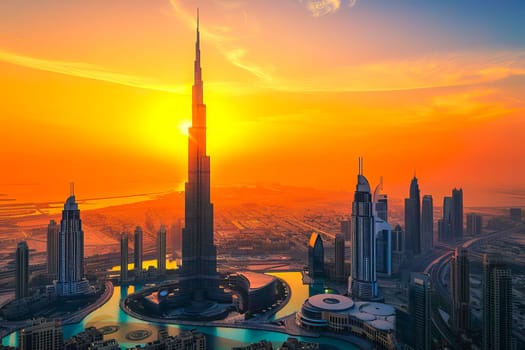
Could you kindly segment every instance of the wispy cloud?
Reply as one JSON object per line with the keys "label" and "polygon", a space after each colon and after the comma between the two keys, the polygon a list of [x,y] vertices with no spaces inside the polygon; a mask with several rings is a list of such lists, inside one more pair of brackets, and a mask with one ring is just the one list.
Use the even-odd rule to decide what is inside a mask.
{"label": "wispy cloud", "polygon": [[244,58],[246,54],[246,50],[241,48],[234,49],[228,50],[225,54],[229,61],[235,65],[249,72],[265,81],[270,82],[272,78],[265,69],[255,64],[246,62]]}
{"label": "wispy cloud", "polygon": [[[350,65],[320,65],[304,74],[289,75],[286,70],[273,69],[271,65],[261,64],[251,53],[254,35],[235,20],[228,21],[223,18],[221,22],[229,24],[218,26],[211,21],[201,27],[201,34],[229,63],[258,78],[250,83],[236,81],[247,89],[240,88],[244,93],[255,89],[267,89],[291,92],[362,92],[411,90],[479,84],[500,80],[513,76],[525,74],[525,54],[521,51],[495,52],[460,52],[402,59],[358,63]],[[313,10],[312,14],[321,16],[356,4],[356,0],[299,0],[304,5]],[[195,28],[195,15],[181,0],[170,0],[175,15],[190,28]],[[234,4],[235,13],[243,12],[246,4],[237,0]],[[215,4],[231,6],[230,2],[215,0]],[[242,40],[247,33],[251,33],[250,40]]]}
{"label": "wispy cloud", "polygon": [[523,104],[510,104],[501,99],[505,93],[494,89],[489,89],[481,87],[462,89],[464,91],[444,93],[433,96],[421,103],[415,105],[410,108],[408,113],[411,117],[404,120],[410,123],[420,123],[424,121],[431,122],[433,130],[440,128],[448,128],[459,123],[469,123],[491,120],[511,113],[515,111],[523,109]]}
{"label": "wispy cloud", "polygon": [[116,84],[144,89],[181,94],[185,94],[189,93],[189,87],[185,86],[174,86],[158,83],[144,77],[116,72],[112,71],[100,66],[83,62],[46,59],[29,56],[0,49],[0,61],[24,67],[82,78],[97,80]]}
{"label": "wispy cloud", "polygon": [[[298,0],[304,4],[307,10],[315,17],[319,17],[330,14],[334,13],[340,9],[342,4],[343,6],[346,1],[336,0]],[[353,7],[357,2],[357,0],[346,0],[348,7]]]}
{"label": "wispy cloud", "polygon": [[[247,49],[237,46],[235,39],[227,28],[223,30],[212,30],[201,28],[202,34],[208,37],[230,63],[252,74],[259,79],[251,83],[235,81],[214,81],[207,84],[217,87],[216,91],[227,94],[252,93],[256,90],[268,89],[292,92],[358,92],[411,90],[481,84],[497,81],[514,76],[525,77],[525,54],[520,51],[514,51],[490,53],[461,53],[401,60],[375,62],[345,67],[340,67],[332,71],[323,70],[317,77],[309,76],[307,80],[296,77],[276,76],[271,69],[255,64],[247,59]],[[138,88],[186,95],[190,93],[189,85],[171,85],[160,82],[154,78],[116,72],[99,65],[78,61],[70,61],[35,57],[14,52],[0,48],[0,61],[28,68]],[[194,17],[177,8],[183,18],[193,27]]]}
{"label": "wispy cloud", "polygon": [[305,5],[307,10],[311,12],[314,17],[318,17],[333,13],[339,9],[341,5],[341,0],[299,0]]}
{"label": "wispy cloud", "polygon": [[449,86],[484,83],[506,78],[510,76],[525,74],[525,54],[520,51],[509,51],[505,52],[489,52],[459,53],[428,57],[424,57],[406,60],[389,61],[368,63],[357,67],[349,67],[349,71],[357,70],[366,77],[375,77],[374,80],[384,77],[383,81],[391,81],[417,87]]}
{"label": "wispy cloud", "polygon": [[[274,79],[271,73],[272,67],[264,67],[248,60],[247,58],[248,50],[240,46],[232,32],[230,27],[207,25],[200,28],[201,35],[207,38],[230,63],[252,74],[266,83],[272,83]],[[195,26],[195,14],[187,12],[182,8],[177,0],[169,0],[175,12],[186,24],[192,28]],[[237,10],[241,3],[235,2],[235,9]]]}
{"label": "wispy cloud", "polygon": [[350,65],[322,71],[314,80],[311,76],[307,82],[299,79],[283,79],[278,89],[291,91],[320,92],[352,92],[395,91],[464,86],[489,83],[499,81],[511,77],[525,77],[525,54],[520,51],[509,51],[505,52],[491,52],[459,53],[409,59],[372,62],[358,65]]}

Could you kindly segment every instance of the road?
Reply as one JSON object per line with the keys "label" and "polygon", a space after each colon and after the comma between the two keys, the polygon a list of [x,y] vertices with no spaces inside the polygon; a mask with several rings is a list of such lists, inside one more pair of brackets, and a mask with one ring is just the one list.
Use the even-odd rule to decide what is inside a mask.
{"label": "road", "polygon": [[[449,288],[444,284],[442,279],[443,271],[451,260],[453,254],[453,250],[457,247],[468,248],[484,240],[491,240],[498,239],[500,236],[509,234],[513,229],[505,230],[477,237],[471,238],[465,241],[458,241],[454,243],[454,246],[449,246],[449,249],[442,254],[431,261],[422,271],[430,275],[432,287],[438,294],[446,298],[449,298]],[[432,309],[432,322],[441,335],[450,345],[453,349],[457,348],[455,337],[455,335],[446,323],[442,318],[437,309]],[[447,246],[440,245],[444,248]]]}
{"label": "road", "polygon": [[333,233],[312,225],[303,221],[299,220],[295,218],[290,218],[288,221],[293,224],[300,226],[304,228],[310,229],[318,233],[320,233],[329,237],[335,239],[336,235],[336,234]]}

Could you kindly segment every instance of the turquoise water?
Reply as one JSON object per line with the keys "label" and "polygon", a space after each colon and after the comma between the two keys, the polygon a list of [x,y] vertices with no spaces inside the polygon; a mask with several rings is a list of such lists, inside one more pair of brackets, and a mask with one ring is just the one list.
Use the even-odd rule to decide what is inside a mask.
{"label": "turquoise water", "polygon": [[307,285],[303,284],[302,279],[302,272],[270,272],[269,275],[275,276],[285,281],[290,286],[291,292],[291,296],[289,302],[271,318],[274,319],[278,319],[289,315],[299,310],[306,299],[310,296],[323,293],[338,293],[334,290],[325,288],[323,282],[317,283],[319,284]]}
{"label": "turquoise water", "polygon": [[[229,349],[234,346],[244,345],[264,339],[269,340],[275,345],[280,346],[282,342],[288,338],[287,334],[275,332],[221,327],[197,327],[148,323],[130,316],[121,310],[119,306],[121,299],[125,298],[128,294],[140,289],[141,285],[124,287],[115,286],[113,295],[107,303],[87,316],[79,323],[63,327],[64,337],[66,339],[90,326],[102,327],[108,325],[116,325],[120,327],[117,332],[106,335],[105,339],[115,338],[123,348],[131,347],[157,339],[157,333],[160,329],[164,329],[171,335],[175,335],[185,329],[196,329],[207,335],[208,348],[218,350]],[[276,314],[277,318],[288,315],[299,309],[306,298],[312,293],[323,292],[323,290],[313,289],[306,285],[302,285],[301,272],[279,272],[270,274],[282,278],[289,284],[292,291],[289,303]],[[320,342],[322,349],[339,350],[352,350],[357,348],[346,342],[324,337],[319,338],[300,338],[309,341]],[[145,330],[152,332],[150,336],[138,342],[133,342],[125,338],[127,333],[135,330]],[[2,339],[2,345],[17,346],[17,333],[13,333]]]}

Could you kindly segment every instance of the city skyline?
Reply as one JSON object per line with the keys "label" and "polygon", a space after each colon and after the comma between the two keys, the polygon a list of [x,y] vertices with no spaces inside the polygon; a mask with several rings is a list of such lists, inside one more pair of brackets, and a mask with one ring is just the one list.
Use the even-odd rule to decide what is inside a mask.
{"label": "city skyline", "polygon": [[[486,115],[467,97],[452,105],[449,88],[464,95],[476,89],[498,86],[515,108],[523,102],[517,91],[525,76],[519,69],[501,75],[500,67],[484,67],[473,73],[471,62],[460,62],[460,77],[434,63],[431,68],[412,62],[410,70],[402,70],[390,59],[450,50],[463,36],[424,46],[455,26],[433,28],[429,11],[441,16],[449,10],[437,5],[401,6],[416,22],[396,27],[388,41],[377,36],[398,13],[374,5],[373,0],[291,0],[270,6],[241,0],[135,2],[129,7],[119,0],[103,8],[125,10],[112,25],[126,19],[139,31],[119,37],[132,47],[145,39],[159,51],[146,49],[136,56],[111,58],[115,64],[138,69],[136,76],[79,60],[73,62],[30,57],[0,50],[0,72],[4,63],[33,71],[13,90],[42,81],[41,95],[21,101],[7,97],[6,109],[22,102],[19,115],[38,109],[39,119],[15,118],[5,140],[7,153],[28,152],[21,167],[5,172],[6,179],[25,166],[45,185],[47,171],[54,171],[53,182],[76,177],[81,168],[80,186],[91,199],[77,199],[73,181],[58,224],[57,204],[47,195],[55,189],[48,182],[45,192],[23,183],[22,175],[0,195],[1,272],[0,348],[14,350],[199,348],[237,350],[273,347],[271,341],[284,342],[281,348],[336,349],[372,348],[509,350],[523,347],[523,301],[518,297],[524,277],[524,225],[519,190],[499,207],[500,196],[478,189],[490,178],[494,186],[505,182],[507,174],[521,182],[520,166],[510,162],[506,169],[484,173],[464,159],[460,167],[441,169],[449,160],[465,156],[466,149],[455,143],[450,129],[468,137],[471,150],[488,147],[500,161],[517,154],[509,135],[496,135],[493,123],[521,117],[521,109]],[[174,29],[148,12],[180,21],[171,35],[179,48],[185,25],[193,26],[193,84],[191,90],[191,121],[184,120],[181,103],[187,103],[185,85],[168,75],[179,70],[179,54],[167,71],[162,58],[146,67],[134,66],[144,58],[170,53],[161,36],[151,36],[154,28]],[[61,39],[75,38],[76,30],[107,16],[98,3],[72,2],[66,7],[49,0],[20,9],[26,14],[39,7],[51,21],[57,13],[83,17]],[[365,28],[369,21],[347,22],[355,11],[365,18],[371,9],[374,17],[385,15],[373,32],[363,33],[362,51],[351,51],[354,37],[323,35],[336,29]],[[380,68],[372,60],[421,18],[425,24],[417,35],[404,38]],[[359,153],[356,185],[352,200],[339,181],[350,181],[346,157]],[[501,44],[519,46],[520,40],[506,32],[498,39],[496,28],[479,42],[495,50]],[[134,110],[159,98],[162,93],[176,109]],[[363,166],[364,157],[381,172],[375,191]],[[185,150],[184,187],[162,188],[178,182],[179,150]],[[27,123],[24,149],[10,143],[15,129]],[[32,189],[32,197],[25,203],[6,192],[11,188]],[[406,164],[417,159],[427,166],[413,169],[410,183],[404,179]],[[471,132],[473,125],[491,127],[490,142]],[[276,10],[270,31],[251,27]],[[281,46],[298,31],[305,33],[319,25],[316,32],[290,45]],[[475,16],[460,26],[471,40],[468,30],[485,23]],[[106,53],[104,41],[85,42],[83,54],[93,55],[89,44]],[[491,197],[491,207],[467,206],[480,200],[479,192]],[[68,124],[47,128],[40,122],[64,117]],[[203,5],[212,15],[204,21],[197,6],[189,16],[189,5]],[[130,113],[145,114],[141,122],[118,119]],[[107,32],[109,40],[119,45],[118,30]],[[147,79],[161,71],[172,72],[155,82]],[[51,144],[59,147],[43,157],[37,154]],[[141,133],[143,144],[129,132],[131,124]],[[208,88],[208,61],[216,68]],[[54,90],[65,76],[71,88]],[[373,65],[376,78],[364,69],[364,61]],[[413,72],[425,77],[423,86],[415,83]],[[102,21],[88,35],[104,33]],[[132,95],[115,97],[115,89],[124,89]],[[173,147],[181,134],[187,147]],[[516,68],[521,56],[503,64]],[[168,160],[175,167],[151,168]],[[476,15],[492,10],[492,6],[480,6]],[[61,103],[47,97],[61,91]],[[397,197],[396,187],[403,184],[404,197]],[[485,152],[482,159],[491,167],[495,166]],[[36,71],[61,77],[41,78]],[[67,154],[65,164],[52,159]],[[476,43],[471,44],[461,55],[476,49]],[[310,48],[320,32],[324,39]],[[29,23],[39,26],[36,12]],[[292,176],[306,165],[310,171]],[[34,167],[33,158],[48,167]],[[497,104],[492,93],[482,95]],[[503,157],[491,142],[503,147]],[[444,99],[434,111],[436,97]],[[150,21],[144,32],[138,24]],[[428,71],[441,70],[438,79]],[[164,121],[153,126],[156,116]]]}
{"label": "city skyline", "polygon": [[[383,175],[390,198],[404,198],[406,183],[416,169],[423,191],[439,198],[458,185],[468,193],[466,206],[522,203],[524,185],[517,170],[525,156],[519,144],[524,132],[519,126],[524,103],[518,92],[524,83],[524,43],[518,19],[524,10],[514,1],[504,8],[495,4],[484,4],[472,9],[462,1],[448,8],[442,4],[406,4],[395,2],[380,5],[371,1],[325,2],[333,6],[314,8],[311,1],[287,1],[269,6],[262,2],[141,1],[134,3],[119,1],[108,4],[77,2],[65,8],[47,1],[7,3],[1,5],[3,41],[0,51],[4,101],[0,111],[7,122],[4,153],[11,170],[0,177],[5,194],[20,201],[60,199],[62,184],[75,180],[85,197],[126,195],[182,189],[185,175],[186,129],[191,116],[189,77],[185,64],[190,58],[187,48],[195,9],[198,5],[208,24],[204,32],[209,88],[206,95],[210,105],[210,155],[214,158],[212,187],[276,183],[351,192],[352,186],[347,174],[355,173],[354,161],[338,161],[363,156],[370,165],[366,170],[373,184]],[[426,21],[425,29],[416,36],[408,35],[420,21]],[[265,32],[266,17],[273,18],[278,30]],[[389,142],[389,148],[373,147],[380,138]],[[65,172],[63,166],[73,153],[76,159]],[[487,17],[503,26],[483,26]],[[118,12],[120,17],[108,16],[106,10]],[[409,26],[406,17],[419,19]],[[97,166],[105,172],[90,171]],[[241,172],[236,164],[245,164]]]}

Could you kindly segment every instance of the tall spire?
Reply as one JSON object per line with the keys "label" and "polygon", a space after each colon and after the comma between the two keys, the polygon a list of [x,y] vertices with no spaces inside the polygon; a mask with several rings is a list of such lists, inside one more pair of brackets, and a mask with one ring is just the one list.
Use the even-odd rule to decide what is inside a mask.
{"label": "tall spire", "polygon": [[185,227],[182,234],[183,245],[182,250],[182,263],[184,273],[188,276],[193,276],[189,283],[194,291],[206,289],[206,281],[216,278],[216,248],[214,244],[213,227],[213,206],[210,200],[210,158],[206,153],[206,108],[203,97],[203,86],[200,56],[200,33],[199,12],[197,8],[194,74],[194,83],[192,89],[192,125],[188,131],[188,181],[185,188]]}
{"label": "tall spire", "polygon": [[196,36],[196,46],[195,51],[196,49],[195,57],[194,78],[194,85],[199,85],[202,81],[201,69],[200,60],[200,40],[199,19],[199,9],[197,9],[197,15]]}

